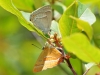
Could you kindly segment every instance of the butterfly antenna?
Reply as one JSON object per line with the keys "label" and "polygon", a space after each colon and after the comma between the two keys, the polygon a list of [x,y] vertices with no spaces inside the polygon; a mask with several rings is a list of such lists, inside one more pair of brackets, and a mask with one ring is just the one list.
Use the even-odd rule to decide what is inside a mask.
{"label": "butterfly antenna", "polygon": [[31,44],[34,46],[39,49],[41,49],[41,48],[34,44]]}

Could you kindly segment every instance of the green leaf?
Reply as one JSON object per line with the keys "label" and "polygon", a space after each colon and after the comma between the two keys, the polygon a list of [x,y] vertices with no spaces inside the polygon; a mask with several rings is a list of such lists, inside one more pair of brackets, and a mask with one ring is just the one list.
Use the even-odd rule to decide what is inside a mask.
{"label": "green leaf", "polygon": [[[80,59],[76,58],[72,59],[74,58],[70,58],[70,62],[73,68],[77,74],[78,75],[82,75],[83,71],[82,65],[82,61]],[[77,65],[76,66],[76,64],[77,64]]]}
{"label": "green leaf", "polygon": [[78,2],[78,17],[80,17],[87,8],[88,7],[80,2]]}
{"label": "green leaf", "polygon": [[60,30],[62,37],[68,36],[72,34],[72,33],[79,32],[79,29],[78,29],[75,21],[68,16],[72,15],[77,17],[77,1],[74,1],[67,9],[63,14],[60,20],[59,19],[59,24]]}
{"label": "green leaf", "polygon": [[54,20],[53,20],[50,28],[51,30],[50,34],[55,35],[53,34],[57,33],[57,36],[61,37],[60,30],[59,32],[59,27],[58,23]]}
{"label": "green leaf", "polygon": [[45,37],[42,32],[38,29],[31,23],[25,19],[25,18],[22,14],[13,4],[11,0],[0,0],[0,6],[6,10],[10,12],[18,17],[20,23],[29,30],[31,31],[35,31],[36,32],[40,35],[44,37]]}
{"label": "green leaf", "polygon": [[46,4],[44,0],[33,0],[35,8],[39,8],[40,7],[44,4]]}
{"label": "green leaf", "polygon": [[77,27],[81,30],[85,31],[91,41],[93,35],[93,31],[92,28],[89,23],[85,21],[78,18],[72,17],[74,16],[69,16],[77,22]]}
{"label": "green leaf", "polygon": [[0,6],[4,8],[6,10],[17,16],[17,17],[21,19],[22,23],[23,22],[27,24],[22,26],[28,27],[26,28],[30,30],[30,31],[34,31],[34,29],[33,29],[31,24],[26,21],[19,10],[12,4],[11,0],[0,0]]}
{"label": "green leaf", "polygon": [[69,1],[65,0],[62,0],[63,4],[66,4],[64,5],[68,6],[75,0],[67,0]]}
{"label": "green leaf", "polygon": [[80,0],[81,2],[88,3],[94,3],[100,1],[100,0]]}
{"label": "green leaf", "polygon": [[63,38],[62,41],[63,44],[67,51],[68,51],[76,55],[77,57],[86,62],[93,62],[97,64],[100,63],[100,50],[98,48],[91,45],[87,37],[84,35],[80,33],[75,33],[77,34],[74,34],[68,37]]}
{"label": "green leaf", "polygon": [[[100,66],[99,68],[100,65],[95,65],[93,66],[87,71],[85,75],[99,75],[100,74]],[[98,72],[99,74],[97,74]]]}
{"label": "green leaf", "polygon": [[91,25],[96,21],[96,17],[95,16],[92,12],[88,7],[88,6],[85,5],[79,2],[78,5],[78,17],[83,20],[86,21]]}
{"label": "green leaf", "polygon": [[52,6],[53,8],[61,14],[63,14],[63,10],[64,11],[62,7],[62,6],[56,4]]}
{"label": "green leaf", "polygon": [[80,19],[85,21],[89,23],[91,25],[96,21],[96,17],[95,16],[88,7],[80,17]]}
{"label": "green leaf", "polygon": [[99,15],[96,15],[96,19],[97,19],[95,23],[92,25],[93,29],[93,34],[94,32],[93,37],[95,44],[99,49],[100,47],[100,19]]}
{"label": "green leaf", "polygon": [[12,0],[13,3],[18,9],[26,11],[33,11],[33,0]]}

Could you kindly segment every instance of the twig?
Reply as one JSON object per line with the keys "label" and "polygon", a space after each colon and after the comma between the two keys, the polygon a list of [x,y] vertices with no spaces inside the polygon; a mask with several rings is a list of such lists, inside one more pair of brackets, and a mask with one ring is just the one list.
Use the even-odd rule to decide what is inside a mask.
{"label": "twig", "polygon": [[74,75],[78,75],[77,74],[73,68],[69,60],[69,59],[70,58],[64,57],[67,63],[69,68],[70,68]]}
{"label": "twig", "polygon": [[[54,9],[52,9],[52,20],[55,20],[54,15]],[[54,5],[55,1],[56,0],[52,0],[51,4]]]}

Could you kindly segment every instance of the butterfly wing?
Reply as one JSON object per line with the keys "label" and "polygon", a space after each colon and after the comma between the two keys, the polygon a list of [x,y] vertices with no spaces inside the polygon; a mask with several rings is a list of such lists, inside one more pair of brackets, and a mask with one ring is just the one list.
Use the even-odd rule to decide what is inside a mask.
{"label": "butterfly wing", "polygon": [[48,53],[48,49],[44,49],[41,53],[36,62],[35,67],[34,65],[34,70],[32,71],[37,72],[38,72],[42,70],[43,67],[45,62],[44,58],[46,57]]}
{"label": "butterfly wing", "polygon": [[50,29],[52,18],[52,10],[50,6],[51,5],[46,5],[48,6],[44,6],[40,8],[33,12],[32,13],[30,17],[31,22],[38,28],[44,32],[44,33],[48,33],[48,32]]}
{"label": "butterfly wing", "polygon": [[55,48],[45,48],[40,55],[36,63],[34,68],[34,72],[38,72],[44,70],[48,68],[51,68],[59,64],[59,61],[62,56],[62,53]]}
{"label": "butterfly wing", "polygon": [[[61,61],[60,60],[62,57],[62,53],[58,50],[55,48],[51,48],[48,54],[45,58],[45,62],[44,66],[42,70],[44,70],[48,68],[51,68],[58,65]],[[63,60],[62,59],[62,61],[63,61]]]}

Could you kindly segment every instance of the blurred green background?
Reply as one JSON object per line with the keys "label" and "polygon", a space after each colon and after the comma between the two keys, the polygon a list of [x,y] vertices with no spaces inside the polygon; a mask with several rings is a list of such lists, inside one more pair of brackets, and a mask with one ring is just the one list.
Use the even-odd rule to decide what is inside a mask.
{"label": "blurred green background", "polygon": [[[42,50],[42,48],[41,44],[39,43],[33,35],[32,32],[29,31],[19,23],[17,17],[10,13],[6,11],[0,7],[0,75],[46,75],[44,74],[52,75],[50,74],[55,75],[59,75],[57,74],[61,75],[63,75],[61,74],[66,75],[66,70],[65,71],[63,70],[58,66],[51,69],[48,69],[44,71],[37,73],[33,73],[33,68],[36,61]],[[41,48],[41,49],[39,49],[31,44],[34,44],[39,47]],[[67,65],[64,63],[62,63],[62,66]],[[68,70],[70,74],[70,70]],[[68,66],[67,68],[65,67],[67,70]]]}
{"label": "blurred green background", "polygon": [[[51,69],[48,69],[44,71],[36,73],[33,73],[33,68],[36,61],[38,57],[42,50],[37,48],[31,44],[34,44],[42,48],[41,44],[39,43],[33,35],[32,32],[28,31],[26,28],[21,25],[20,24],[17,18],[17,17],[0,7],[0,75],[46,75],[44,74],[51,75],[73,75],[69,68],[67,67],[66,63],[63,63],[59,66],[57,66]],[[100,25],[99,27],[100,23],[100,2],[98,3],[93,2],[96,0],[90,0],[90,2],[85,0],[79,0],[83,2],[84,3],[88,3],[89,5],[92,1],[92,4],[90,6],[91,9],[96,16],[97,20],[93,25],[94,33],[94,42],[96,43],[97,47],[100,47]],[[45,0],[13,0],[14,3],[19,10],[27,11],[28,12],[32,12],[32,11],[46,3]],[[82,66],[83,65],[79,63],[79,60],[77,63],[73,63],[78,65],[74,65],[75,69],[79,72],[79,75],[81,75],[83,71],[83,70],[80,69],[76,67],[78,66]],[[62,4],[66,6],[69,5],[72,0],[68,1],[69,0],[62,0]],[[74,60],[73,58],[72,60]],[[77,61],[76,59],[75,61]]]}

